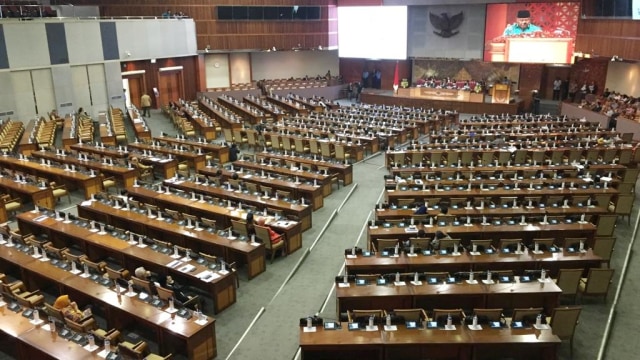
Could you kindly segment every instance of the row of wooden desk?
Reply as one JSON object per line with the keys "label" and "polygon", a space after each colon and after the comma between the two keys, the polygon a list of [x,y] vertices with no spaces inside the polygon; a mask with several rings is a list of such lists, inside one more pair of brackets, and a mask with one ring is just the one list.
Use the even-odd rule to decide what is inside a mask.
{"label": "row of wooden desk", "polygon": [[252,245],[245,241],[230,240],[211,231],[190,229],[179,224],[174,220],[170,222],[156,218],[148,218],[146,209],[138,209],[114,208],[113,206],[96,201],[82,203],[78,205],[78,215],[83,218],[90,219],[107,224],[155,239],[160,239],[182,247],[191,249],[193,253],[202,252],[220,257],[229,263],[237,261],[247,266],[249,280],[265,271],[265,249],[263,244]]}
{"label": "row of wooden desk", "polygon": [[[111,234],[101,234],[74,223],[64,223],[40,212],[30,211],[17,215],[18,225],[22,234],[46,235],[51,242],[58,248],[68,247],[74,245],[79,248],[92,260],[108,258],[113,259],[131,272],[138,267],[142,266],[159,274],[170,274],[181,282],[190,284],[210,293],[211,297],[214,301],[214,311],[219,312],[236,302],[236,272],[230,272],[225,275],[221,275],[209,282],[204,281],[198,276],[209,269],[205,266],[201,265],[192,260],[183,262],[180,266],[172,267],[168,265],[176,260],[169,255],[155,251],[149,247],[140,247],[136,244],[131,244],[125,239],[115,237]],[[191,271],[181,271],[182,267],[187,264],[193,266]]]}
{"label": "row of wooden desk", "polygon": [[[44,262],[13,247],[0,246],[0,262],[5,273],[18,273],[20,278],[31,288],[43,288],[54,287],[59,294],[67,294],[81,304],[92,304],[103,312],[109,328],[123,329],[128,327],[139,328],[144,327],[153,333],[162,353],[172,353],[185,352],[190,359],[213,359],[217,353],[215,330],[215,319],[209,317],[206,324],[200,325],[195,322],[195,318],[187,320],[146,303],[138,298],[119,294],[115,290],[99,284],[88,278],[76,275],[55,266],[48,262]],[[82,348],[47,331],[33,327],[23,321],[17,321],[8,323],[3,321],[2,331],[8,332],[20,341],[24,347],[19,348],[20,354],[37,355],[37,358],[47,358],[68,359],[90,359],[99,358],[96,354],[85,352]],[[0,318],[10,320],[4,315],[10,310],[5,310]],[[12,315],[11,320],[16,320]]]}
{"label": "row of wooden desk", "polygon": [[357,285],[351,282],[347,288],[341,282],[336,284],[336,302],[337,316],[350,310],[357,309],[382,309],[388,311],[395,309],[449,309],[453,308],[472,309],[478,308],[511,310],[517,308],[542,307],[547,315],[551,314],[552,309],[558,306],[562,291],[552,279],[548,278],[544,281],[534,280],[530,282],[519,282],[519,278],[515,277],[514,282],[502,283],[497,281],[493,284],[484,284],[481,279],[474,280],[476,284],[471,284],[464,280],[458,283],[447,283],[443,282],[435,284],[404,282],[400,286],[390,282],[386,285],[369,284],[365,285]]}
{"label": "row of wooden desk", "polygon": [[402,251],[397,257],[391,256],[382,256],[380,252],[368,256],[358,255],[354,256],[348,255],[345,262],[347,274],[386,274],[398,272],[404,273],[411,272],[447,272],[452,273],[466,271],[482,271],[511,270],[518,275],[523,274],[525,270],[546,270],[549,276],[556,276],[558,269],[571,268],[580,268],[587,269],[591,267],[601,267],[602,257],[595,255],[591,249],[583,253],[578,251],[570,252],[564,248],[557,252],[545,251],[539,254],[534,254],[532,250],[521,254],[510,253],[506,254],[499,252],[492,254],[481,253],[472,256],[469,251],[462,250],[461,255],[442,255],[436,252],[431,255],[416,254],[412,257]]}
{"label": "row of wooden desk", "polygon": [[230,190],[223,186],[218,187],[211,183],[206,184],[187,180],[181,181],[165,180],[163,184],[189,193],[193,192],[220,199],[224,201],[230,200],[234,202],[239,202],[256,207],[258,211],[266,209],[274,209],[282,211],[284,215],[292,215],[299,219],[302,226],[301,231],[308,230],[312,225],[312,210],[311,206],[288,202],[283,199],[278,199],[265,197],[261,194],[257,196],[248,192],[239,192],[236,190]]}
{"label": "row of wooden desk", "polygon": [[83,189],[85,198],[88,199],[94,194],[102,190],[102,184],[101,180],[98,176],[94,176],[78,171],[75,172],[52,166],[44,166],[40,163],[8,156],[0,156],[0,167],[6,168],[43,178],[62,184],[66,185],[69,190],[79,188]]}
{"label": "row of wooden desk", "polygon": [[558,239],[571,238],[586,238],[588,243],[592,243],[597,229],[596,225],[589,223],[582,224],[576,222],[572,223],[544,224],[530,222],[525,225],[516,224],[510,225],[506,224],[496,225],[483,225],[475,223],[470,226],[460,225],[431,226],[420,224],[416,224],[415,228],[411,230],[407,228],[394,226],[390,227],[378,226],[369,226],[368,230],[369,248],[372,249],[377,243],[377,239],[398,239],[405,241],[412,237],[416,237],[419,230],[424,230],[426,234],[432,234],[439,230],[452,237],[461,239],[463,245],[469,245],[471,240],[494,239],[520,239],[527,245],[533,243],[533,238],[554,238]]}
{"label": "row of wooden desk", "polygon": [[482,360],[504,358],[514,358],[527,360],[556,359],[556,351],[562,341],[549,330],[537,330],[532,328],[518,329],[511,328],[471,330],[464,325],[458,325],[455,330],[450,331],[441,329],[408,329],[403,325],[398,325],[396,331],[386,331],[380,326],[380,330],[372,331],[358,330],[349,332],[347,323],[342,323],[341,329],[327,330],[320,326],[313,332],[306,332],[304,327],[300,327],[300,339],[302,360],[350,360],[355,358],[377,360],[389,360],[402,359],[409,360],[432,359]]}
{"label": "row of wooden desk", "polygon": [[267,162],[273,159],[279,161],[292,162],[297,164],[297,166],[301,168],[308,167],[313,170],[317,171],[321,168],[326,168],[330,174],[337,174],[340,180],[342,180],[344,185],[350,185],[353,181],[353,166],[349,164],[345,164],[341,162],[333,162],[325,161],[318,157],[287,155],[277,152],[256,152],[255,155],[257,161],[262,161],[263,159]]}
{"label": "row of wooden desk", "polygon": [[[209,219],[216,220],[218,228],[227,228],[231,226],[230,219],[243,220],[246,216],[246,210],[231,209],[219,204],[211,204],[207,202],[202,202],[197,199],[193,199],[189,196],[183,197],[176,194],[158,193],[158,191],[142,187],[132,187],[127,189],[128,195],[145,203],[157,206],[162,209],[167,208],[192,215]],[[289,254],[302,246],[302,226],[301,222],[289,220],[276,221],[268,224],[277,231],[284,234],[287,242]]]}
{"label": "row of wooden desk", "polygon": [[275,190],[281,190],[290,192],[293,199],[299,199],[303,197],[310,200],[314,210],[322,208],[324,203],[323,190],[320,185],[307,184],[303,183],[297,184],[293,182],[285,180],[259,176],[218,168],[210,167],[206,167],[199,170],[199,173],[209,176],[217,177],[220,170],[220,178],[223,182],[233,177],[233,174],[237,174],[239,179],[245,182],[253,183],[271,188]]}

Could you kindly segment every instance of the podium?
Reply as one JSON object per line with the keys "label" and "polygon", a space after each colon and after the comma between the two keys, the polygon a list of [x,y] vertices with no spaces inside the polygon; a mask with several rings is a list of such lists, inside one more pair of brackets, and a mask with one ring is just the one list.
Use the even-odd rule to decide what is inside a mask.
{"label": "podium", "polygon": [[492,103],[509,104],[510,100],[510,96],[511,84],[494,84],[491,94],[492,96]]}
{"label": "podium", "polygon": [[489,61],[496,62],[538,63],[557,63],[564,64],[571,63],[571,59],[573,55],[573,38],[517,37],[510,38],[506,37],[503,42],[494,42],[490,43],[488,48],[489,56]]}

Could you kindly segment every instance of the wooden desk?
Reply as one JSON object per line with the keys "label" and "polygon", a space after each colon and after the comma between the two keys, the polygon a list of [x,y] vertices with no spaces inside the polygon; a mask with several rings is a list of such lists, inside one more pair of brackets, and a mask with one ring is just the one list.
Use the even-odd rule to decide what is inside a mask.
{"label": "wooden desk", "polygon": [[239,101],[233,97],[223,94],[217,98],[218,102],[231,109],[235,112],[241,115],[245,120],[254,125],[262,123],[266,120],[266,118],[263,112],[255,107],[248,104],[248,103]]}
{"label": "wooden desk", "polygon": [[38,146],[35,132],[36,132],[36,119],[31,119],[26,125],[25,129],[22,135],[17,147],[18,153],[28,156],[34,151],[38,150]]}
{"label": "wooden desk", "polygon": [[[246,174],[238,173],[240,179],[246,182],[249,182],[275,189],[276,190],[282,190],[291,192],[292,198],[297,199],[304,196],[306,199],[310,199],[313,204],[313,211],[323,207],[323,194],[322,187],[305,184],[296,184],[292,182],[284,180],[259,176],[254,176],[250,174]],[[198,172],[208,176],[218,176],[217,171],[222,170],[221,181],[225,181],[230,178],[231,178],[234,172],[223,169],[211,167],[206,167]]]}
{"label": "wooden desk", "polygon": [[24,212],[18,216],[18,224],[22,233],[47,234],[49,239],[57,246],[68,246],[70,242],[79,246],[90,259],[101,259],[108,256],[118,260],[123,266],[131,271],[141,265],[151,269],[155,272],[162,273],[168,273],[177,278],[209,292],[214,300],[215,311],[219,312],[232,305],[236,300],[236,272],[231,272],[207,283],[196,276],[207,268],[192,260],[190,264],[194,266],[194,271],[185,273],[165,265],[175,261],[171,256],[153,251],[150,247],[141,248],[126,241],[107,234],[103,235],[72,223],[68,224],[43,215],[43,213]]}
{"label": "wooden desk", "polygon": [[[533,217],[540,217],[545,215],[552,216],[585,215],[589,216],[593,215],[596,216],[609,213],[606,208],[598,206],[591,207],[583,206],[570,206],[569,208],[555,207],[548,207],[542,208],[535,206],[532,208],[526,207],[526,200],[523,205],[514,208],[510,205],[507,209],[499,205],[492,209],[486,202],[484,209],[478,209],[472,202],[473,209],[468,209],[464,206],[456,205],[449,207],[448,214],[458,217],[463,217],[468,216],[475,218],[482,216],[489,218],[511,218],[524,215],[528,218]],[[375,215],[376,220],[391,220],[406,219],[407,223],[414,215],[416,208],[392,208],[386,209],[380,209],[376,208]],[[427,215],[432,216],[437,216],[441,211],[430,206],[427,211]],[[434,205],[438,204],[429,204],[429,206]]]}
{"label": "wooden desk", "polygon": [[171,144],[175,144],[188,146],[192,151],[197,152],[197,148],[201,148],[203,152],[207,153],[211,153],[214,157],[218,159],[221,164],[223,164],[229,161],[229,147],[222,145],[191,140],[183,139],[179,139],[172,137],[162,136],[154,137],[154,140]]}
{"label": "wooden desk", "polygon": [[554,253],[546,251],[541,254],[535,254],[530,251],[523,254],[503,254],[503,253],[471,255],[468,250],[461,250],[462,254],[458,256],[441,254],[408,256],[402,252],[398,257],[388,256],[383,256],[378,252],[371,256],[346,257],[345,264],[348,274],[389,274],[399,272],[403,273],[412,272],[447,272],[451,274],[462,271],[513,270],[516,275],[522,275],[525,270],[537,270],[546,269],[548,276],[555,276],[560,268],[583,268],[587,270],[592,267],[600,267],[603,258],[594,254],[591,248],[585,253],[576,252],[570,253],[565,250]]}
{"label": "wooden desk", "polygon": [[13,357],[21,359],[33,358],[42,359],[67,359],[71,360],[90,359],[102,359],[96,354],[103,349],[99,348],[92,353],[75,343],[59,336],[56,332],[51,332],[41,327],[47,323],[45,314],[41,311],[40,316],[45,322],[39,325],[33,325],[28,318],[22,316],[22,312],[16,313],[8,309],[4,306],[0,307],[0,321],[3,325],[0,331],[6,335],[4,344],[15,344],[15,346],[10,346],[2,349]]}
{"label": "wooden desk", "polygon": [[264,245],[253,246],[243,241],[233,241],[208,231],[197,231],[178,224],[174,222],[170,223],[165,220],[151,219],[146,215],[146,211],[142,213],[132,210],[117,209],[98,201],[78,204],[78,215],[84,218],[95,220],[103,223],[110,224],[118,228],[123,228],[148,237],[162,239],[176,245],[188,248],[195,252],[203,252],[221,257],[229,263],[239,259],[241,263],[247,265],[248,276],[249,280],[265,271],[265,252]]}
{"label": "wooden desk", "polygon": [[281,161],[292,161],[298,163],[301,168],[307,166],[314,170],[318,170],[318,167],[327,167],[330,174],[331,173],[336,173],[345,186],[351,184],[353,181],[353,166],[339,163],[324,161],[321,159],[316,158],[290,155],[285,155],[280,153],[270,152],[256,152],[255,154],[257,162],[264,158],[266,162],[272,159],[277,159]]}
{"label": "wooden desk", "polygon": [[80,160],[76,157],[71,155],[58,155],[49,151],[38,151],[31,153],[34,158],[47,160],[63,164],[74,165],[78,168],[83,168],[92,169],[108,177],[113,177],[124,187],[133,186],[136,178],[139,176],[139,171],[135,168],[130,168],[117,165],[110,165],[96,161],[92,161]]}
{"label": "wooden desk", "polygon": [[15,196],[16,195],[23,199],[28,198],[34,204],[44,208],[51,209],[55,208],[55,200],[53,196],[52,190],[50,187],[42,188],[32,184],[19,183],[12,179],[4,177],[0,177],[0,187],[3,191]]}
{"label": "wooden desk", "polygon": [[100,178],[96,176],[92,176],[78,171],[74,172],[51,166],[43,166],[39,163],[26,160],[21,160],[7,156],[0,156],[0,166],[30,174],[63,184],[67,185],[68,189],[72,190],[78,187],[84,189],[85,198],[89,199],[92,195],[102,190],[102,184]]}
{"label": "wooden desk", "polygon": [[130,121],[135,133],[136,141],[140,140],[141,141],[151,139],[151,132],[147,126],[144,118],[141,117],[139,111],[133,106],[127,109],[129,116]]}
{"label": "wooden desk", "polygon": [[[528,225],[506,225],[489,225],[473,224],[470,226],[458,225],[460,226],[441,226],[435,225],[430,227],[426,225],[416,225],[418,230],[423,229],[430,237],[438,230],[448,234],[453,238],[460,238],[464,246],[470,245],[470,240],[481,239],[500,239],[515,238],[522,239],[526,245],[532,244],[532,238],[555,238],[559,241],[568,237],[583,237],[587,238],[587,243],[591,243],[596,231],[596,225],[590,223],[584,224],[574,223],[568,224],[564,223],[552,224],[529,223]],[[382,238],[391,238],[405,240],[416,236],[417,232],[407,232],[405,228],[380,226],[375,228],[369,227],[368,231],[369,243],[369,249],[374,241],[377,246],[377,239]]]}
{"label": "wooden desk", "polygon": [[[196,324],[194,318],[187,320],[177,316],[171,319],[171,314],[140,300],[136,297],[130,297],[117,294],[113,288],[109,288],[95,282],[90,279],[75,275],[52,265],[48,262],[43,262],[14,248],[0,247],[0,261],[3,266],[12,266],[20,269],[21,279],[31,287],[37,288],[54,285],[58,288],[56,292],[69,294],[74,299],[80,303],[93,304],[104,310],[106,320],[109,328],[122,329],[128,327],[139,328],[146,325],[156,336],[155,341],[159,344],[162,354],[179,351],[186,352],[190,358],[211,359],[215,357],[217,353],[215,333],[215,319],[208,317],[208,323],[203,326]],[[37,347],[53,354],[60,354],[61,349],[53,349],[53,344],[49,343],[40,344],[41,338],[31,335],[23,337],[30,344],[39,343]],[[55,356],[56,359],[69,358],[65,356]],[[68,343],[65,339],[65,344],[69,345],[74,343]],[[3,331],[8,327],[2,326]],[[40,318],[45,319],[42,313]],[[81,359],[86,357],[77,357]]]}
{"label": "wooden desk", "polygon": [[[261,176],[261,174],[272,173],[288,177],[290,179],[298,179],[297,183],[301,183],[305,182],[319,184],[322,188],[323,196],[329,196],[332,192],[332,185],[330,176],[328,174],[318,173],[314,173],[309,171],[305,171],[300,168],[298,170],[294,170],[288,167],[276,166],[270,164],[266,164],[247,161],[241,159],[234,162],[232,166],[235,168],[240,170],[240,173],[249,173],[253,172],[253,176]],[[249,172],[244,170],[249,169]]]}
{"label": "wooden desk", "polygon": [[183,151],[165,147],[146,144],[140,143],[130,143],[128,146],[133,149],[140,151],[149,151],[166,155],[170,155],[174,157],[180,161],[186,161],[191,169],[195,169],[196,171],[204,167],[206,163],[204,154],[199,154],[187,151]]}
{"label": "wooden desk", "polygon": [[350,287],[336,287],[336,302],[337,316],[349,310],[358,309],[379,309],[388,310],[410,308],[438,309],[460,308],[464,309],[483,308],[502,308],[507,309],[537,307],[543,307],[548,316],[559,303],[559,297],[563,291],[549,278],[549,282],[542,283],[538,281],[526,283],[497,283],[490,285],[485,285],[479,279],[477,284],[468,284],[465,280],[461,283],[451,284],[442,283],[435,285],[426,284],[414,285],[407,283],[403,286],[373,284],[361,286],[350,283]]}
{"label": "wooden desk", "polygon": [[282,210],[285,215],[293,215],[299,218],[302,225],[302,231],[308,230],[312,225],[312,209],[310,205],[293,204],[280,199],[273,199],[244,192],[241,193],[233,190],[230,191],[223,187],[218,187],[201,183],[196,183],[192,181],[169,181],[165,180],[164,185],[180,189],[189,193],[194,192],[198,194],[203,194],[222,199],[227,200],[237,201],[254,206],[259,210],[266,208],[270,208]]}
{"label": "wooden desk", "polygon": [[[173,194],[159,193],[154,190],[142,187],[133,187],[127,189],[129,195],[146,203],[158,206],[161,208],[168,208],[184,213],[215,220],[217,223],[217,227],[223,229],[231,226],[230,219],[243,220],[246,218],[246,210],[231,209],[219,204],[202,203],[198,200],[193,200],[188,197],[186,198]],[[301,235],[302,231],[302,224],[299,222],[289,220],[270,222],[269,225],[279,232],[284,233],[288,248],[289,253],[293,252],[301,247],[302,239]]]}
{"label": "wooden desk", "polygon": [[220,123],[222,128],[241,129],[243,125],[242,123],[242,119],[234,114],[227,111],[222,107],[221,107],[210,99],[203,96],[199,101],[199,109],[201,110],[210,117],[214,119]]}
{"label": "wooden desk", "polygon": [[431,359],[457,359],[462,360],[498,358],[511,355],[519,359],[536,360],[543,359],[552,360],[556,358],[556,353],[561,341],[558,337],[552,334],[552,330],[518,329],[507,328],[491,329],[484,326],[484,330],[474,331],[462,325],[457,325],[456,330],[448,331],[441,329],[407,329],[405,325],[397,325],[397,331],[385,331],[381,325],[378,331],[348,330],[347,323],[343,323],[339,330],[325,330],[322,326],[318,326],[316,332],[305,332],[301,326],[299,338],[302,359],[307,360],[323,359],[350,360],[355,358],[385,360],[404,359],[408,360]]}
{"label": "wooden desk", "polygon": [[123,151],[118,148],[107,147],[103,147],[96,145],[84,143],[70,145],[70,149],[82,153],[95,154],[101,157],[107,157],[115,159],[120,158],[127,158],[129,154],[128,150]]}

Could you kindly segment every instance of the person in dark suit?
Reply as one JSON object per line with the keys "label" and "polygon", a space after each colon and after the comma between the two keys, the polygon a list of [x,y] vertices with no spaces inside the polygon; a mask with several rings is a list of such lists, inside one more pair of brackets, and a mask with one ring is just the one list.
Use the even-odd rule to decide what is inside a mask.
{"label": "person in dark suit", "polygon": [[239,153],[239,149],[238,149],[236,144],[235,143],[231,145],[229,152],[229,161],[232,162],[237,161],[238,159]]}
{"label": "person in dark suit", "polygon": [[414,213],[416,215],[420,215],[427,214],[427,210],[428,210],[425,203],[422,203],[416,210]]}

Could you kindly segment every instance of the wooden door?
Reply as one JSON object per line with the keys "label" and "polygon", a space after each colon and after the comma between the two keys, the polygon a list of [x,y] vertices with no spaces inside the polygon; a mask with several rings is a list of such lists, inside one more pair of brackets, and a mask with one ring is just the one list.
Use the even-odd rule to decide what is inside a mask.
{"label": "wooden door", "polygon": [[159,102],[158,106],[162,107],[167,104],[171,101],[176,101],[180,98],[184,98],[183,84],[182,77],[182,71],[165,71],[159,73]]}
{"label": "wooden door", "polygon": [[129,94],[131,102],[134,105],[139,109],[141,109],[140,104],[140,100],[145,91],[144,82],[144,78],[142,74],[135,74],[137,75],[124,76],[124,78],[128,80],[129,86]]}

